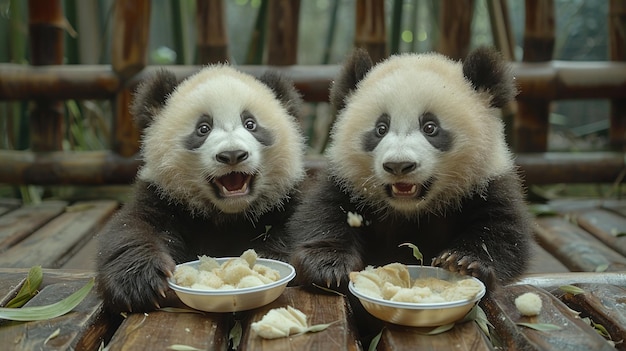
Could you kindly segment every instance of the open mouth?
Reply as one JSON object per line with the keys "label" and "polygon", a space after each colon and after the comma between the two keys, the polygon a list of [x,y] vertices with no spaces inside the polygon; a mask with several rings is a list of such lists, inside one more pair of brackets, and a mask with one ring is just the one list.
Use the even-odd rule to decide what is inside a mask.
{"label": "open mouth", "polygon": [[390,185],[392,197],[409,198],[416,197],[420,194],[422,189],[421,185],[408,183],[394,183]]}
{"label": "open mouth", "polygon": [[250,191],[250,186],[253,178],[251,174],[247,174],[239,172],[232,172],[227,174],[220,177],[215,178],[213,182],[217,188],[221,196],[226,197],[231,197],[242,196],[247,195]]}
{"label": "open mouth", "polygon": [[396,198],[411,198],[424,197],[428,189],[430,182],[426,182],[425,184],[407,183],[400,182],[394,183],[388,186],[390,196]]}

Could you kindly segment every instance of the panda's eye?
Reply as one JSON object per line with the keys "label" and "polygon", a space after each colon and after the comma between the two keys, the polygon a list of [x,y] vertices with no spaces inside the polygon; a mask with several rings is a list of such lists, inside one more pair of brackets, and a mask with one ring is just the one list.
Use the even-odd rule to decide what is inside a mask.
{"label": "panda's eye", "polygon": [[257,125],[255,120],[251,118],[247,118],[243,123],[243,126],[248,130],[252,131],[256,130]]}
{"label": "panda's eye", "polygon": [[425,134],[429,136],[433,136],[437,134],[438,130],[438,125],[431,121],[429,121],[422,126],[422,130]]}
{"label": "panda's eye", "polygon": [[197,128],[197,133],[202,136],[207,134],[209,133],[211,129],[209,125],[206,123],[201,123]]}
{"label": "panda's eye", "polygon": [[378,123],[376,126],[375,131],[377,136],[380,137],[385,136],[388,131],[388,127],[386,123]]}

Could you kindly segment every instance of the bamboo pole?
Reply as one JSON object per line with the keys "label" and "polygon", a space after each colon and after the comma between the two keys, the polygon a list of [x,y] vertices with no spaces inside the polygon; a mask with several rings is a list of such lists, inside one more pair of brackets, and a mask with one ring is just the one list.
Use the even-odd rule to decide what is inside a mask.
{"label": "bamboo pole", "polygon": [[357,0],[356,5],[355,42],[355,46],[366,49],[375,63],[383,60],[388,57],[387,41],[386,34],[384,1],[380,0]]}
{"label": "bamboo pole", "polygon": [[147,62],[147,51],[149,34],[150,14],[151,4],[150,0],[135,0],[131,1],[121,0],[116,0],[114,4],[114,12],[111,54],[111,59],[113,70],[124,79],[134,75],[145,67]]}
{"label": "bamboo pole", "polygon": [[297,64],[298,31],[300,4],[300,0],[268,0],[268,21],[267,64],[280,66]]}
{"label": "bamboo pole", "polygon": [[[138,0],[132,1],[116,0],[114,6],[113,38],[111,52],[111,59],[113,71],[117,73],[122,80],[126,80],[144,69],[146,65],[147,50],[149,33],[150,13],[151,4],[149,0]],[[129,108],[132,93],[130,89],[123,85],[123,89],[117,93],[114,99],[114,117],[112,129],[113,130],[111,143],[113,151],[123,156],[130,157],[139,151],[139,140],[140,132],[134,124]]]}
{"label": "bamboo pole", "polygon": [[527,62],[540,62],[552,60],[555,38],[555,17],[554,0],[526,0],[525,5],[525,20],[524,41],[523,45],[524,51],[523,60]]}
{"label": "bamboo pole", "polygon": [[[614,61],[626,62],[626,2],[622,0],[611,0],[609,4],[609,17],[608,21],[609,29],[610,55],[610,59]],[[610,145],[612,149],[617,150],[626,151],[626,103],[624,99],[620,100],[614,99],[610,101],[611,103],[609,138]]]}
{"label": "bamboo pole", "polygon": [[[122,89],[128,87],[133,89],[137,82],[160,69],[166,68],[174,72],[180,80],[202,69],[201,65],[188,65],[148,66],[138,74],[126,81],[121,80],[108,65],[82,65],[78,66],[62,65],[33,67],[22,65],[0,64],[0,101],[39,99],[111,99]],[[612,61],[583,62],[579,61],[551,61],[539,63],[512,62],[511,67],[519,89],[518,99],[542,99],[552,100],[575,99],[626,99],[626,62]],[[295,65],[274,68],[292,78],[306,101],[311,102],[327,101],[328,87],[341,68],[337,65]],[[255,65],[241,65],[236,68],[258,77],[267,70],[267,66]]]}
{"label": "bamboo pole", "polygon": [[[74,151],[39,153],[28,151],[0,150],[0,183],[52,185],[68,184],[79,185],[95,185],[128,184],[134,180],[141,161],[135,157],[124,157],[109,151]],[[590,152],[586,153],[540,153],[518,154],[515,160],[526,184],[581,183],[612,183],[626,166],[623,154],[615,152]],[[305,166],[311,174],[326,167],[326,163],[315,157],[306,158]]]}
{"label": "bamboo pole", "polygon": [[[519,152],[541,152],[547,150],[548,141],[549,119],[551,102],[548,96],[528,99],[521,96],[518,100],[518,112],[513,124],[513,138],[512,142],[514,151]],[[551,60],[554,46],[555,31],[554,20],[555,16],[554,9],[554,0],[526,0],[525,5],[526,10],[524,40],[524,50],[523,61],[528,62],[545,62]],[[549,81],[548,85],[554,83]]]}
{"label": "bamboo pole", "polygon": [[[53,65],[59,65],[63,63],[64,49],[64,28],[65,24],[61,0],[28,0],[29,16],[30,63],[34,66]],[[64,107],[61,101],[46,99],[36,100],[29,116],[30,140],[31,149],[35,151],[46,151],[61,150],[64,133]]]}
{"label": "bamboo pole", "polygon": [[474,0],[440,0],[439,28],[440,36],[436,46],[436,51],[457,60],[465,58],[469,51],[470,46],[471,26],[473,16],[474,4]]}
{"label": "bamboo pole", "polygon": [[197,9],[196,14],[197,36],[197,58],[199,64],[206,64],[222,62],[227,62],[229,58],[228,47],[228,39],[226,27],[226,22],[225,9],[223,0],[198,0],[196,4]]}

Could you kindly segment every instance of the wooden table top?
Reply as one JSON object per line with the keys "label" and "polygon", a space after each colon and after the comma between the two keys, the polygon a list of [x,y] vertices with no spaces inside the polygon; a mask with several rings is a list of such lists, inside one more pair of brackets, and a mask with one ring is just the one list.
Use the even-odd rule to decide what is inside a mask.
{"label": "wooden table top", "polygon": [[[162,311],[113,316],[103,312],[101,302],[93,290],[72,312],[50,320],[34,322],[0,322],[0,344],[11,350],[101,350],[164,350],[168,349],[193,350],[230,350],[236,342],[239,350],[367,350],[372,336],[381,333],[376,350],[487,350],[516,348],[543,350],[604,350],[625,349],[626,345],[620,341],[626,338],[626,272],[604,273],[565,273],[528,276],[516,284],[510,285],[483,299],[480,304],[493,327],[487,336],[474,321],[456,324],[451,330],[434,335],[427,335],[433,328],[412,328],[383,323],[368,315],[359,314],[360,307],[349,297],[321,292],[310,292],[298,287],[288,287],[277,300],[266,306],[254,310],[235,313],[190,313]],[[293,306],[306,314],[310,325],[335,322],[324,331],[270,340],[262,339],[251,330],[250,324],[260,319],[270,308]],[[93,278],[94,273],[87,271],[44,269],[44,279],[39,293],[27,304],[31,306],[53,303],[71,294]],[[20,268],[0,268],[0,305],[4,306],[24,282],[28,269]],[[535,317],[522,317],[512,301],[518,296],[529,291],[537,293],[541,297],[543,305],[541,313]],[[558,330],[548,332],[525,327],[518,323],[538,323],[559,326]],[[564,285],[576,285],[585,292],[574,296],[559,289]],[[610,335],[610,339],[599,334],[592,322],[603,327]]]}

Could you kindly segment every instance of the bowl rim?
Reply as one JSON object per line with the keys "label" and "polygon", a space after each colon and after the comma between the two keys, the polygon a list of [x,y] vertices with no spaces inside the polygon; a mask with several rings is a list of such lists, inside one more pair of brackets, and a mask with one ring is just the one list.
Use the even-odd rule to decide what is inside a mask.
{"label": "bowl rim", "polygon": [[[189,287],[184,287],[173,282],[173,276],[167,279],[169,287],[176,291],[194,295],[215,296],[221,296],[228,295],[228,296],[265,291],[282,285],[285,285],[294,278],[296,274],[295,267],[288,263],[278,260],[266,258],[257,258],[256,263],[268,263],[277,264],[289,270],[289,273],[278,280],[270,283],[261,285],[259,286],[235,289],[225,289],[207,290],[193,289]],[[198,264],[201,260],[195,260],[179,264],[175,267]],[[219,262],[226,261],[230,259],[235,259],[241,257],[221,257],[219,258],[214,258]]]}
{"label": "bowl rim", "polygon": [[[387,307],[415,310],[432,309],[443,309],[464,306],[468,304],[476,302],[483,298],[486,293],[486,288],[483,282],[475,277],[462,275],[450,271],[451,274],[455,274],[464,279],[468,278],[480,283],[481,289],[473,298],[469,299],[450,301],[442,302],[420,303],[402,302],[386,300],[387,299],[378,298],[367,295],[357,289],[352,281],[349,282],[348,287],[351,293],[361,300]],[[436,267],[421,266],[411,265],[407,265],[407,268],[411,267],[430,268],[438,268]]]}

